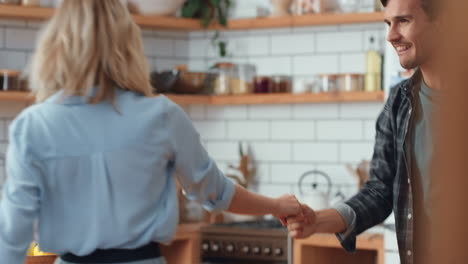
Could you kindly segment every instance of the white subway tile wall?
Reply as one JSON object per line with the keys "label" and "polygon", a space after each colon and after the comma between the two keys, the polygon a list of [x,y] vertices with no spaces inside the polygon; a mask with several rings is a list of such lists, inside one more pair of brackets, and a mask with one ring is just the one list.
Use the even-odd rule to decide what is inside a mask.
{"label": "white subway tile wall", "polygon": [[[304,172],[314,169],[322,170],[330,175],[335,186],[332,191],[332,196],[339,190],[349,197],[357,191],[356,180],[344,167],[348,163],[355,165],[363,159],[371,159],[375,132],[375,121],[382,108],[383,103],[332,103],[328,104],[298,104],[251,106],[215,106],[193,105],[184,107],[200,134],[204,145],[223,171],[227,170],[229,164],[237,165],[239,159],[238,146],[239,141],[246,142],[250,147],[253,160],[257,168],[255,190],[266,195],[277,196],[283,193],[298,193],[298,179]],[[237,31],[222,34],[222,38],[228,41],[228,60],[235,62],[247,62],[257,64],[257,74],[283,74],[303,77],[312,76],[322,73],[353,72],[363,73],[365,69],[365,51],[369,48],[368,37],[375,36],[378,48],[383,49],[385,26],[378,23],[348,26],[329,26]],[[191,71],[206,71],[209,66],[218,61],[217,52],[211,43],[212,32],[181,33],[177,32],[160,32],[145,30],[143,34],[146,54],[152,69],[163,70],[185,62]],[[35,38],[41,24],[21,21],[0,20],[0,68],[23,69],[34,47]],[[10,121],[24,108],[24,104],[0,102],[0,155],[4,153],[7,145],[6,129]],[[0,186],[3,175],[4,164],[0,161]]]}

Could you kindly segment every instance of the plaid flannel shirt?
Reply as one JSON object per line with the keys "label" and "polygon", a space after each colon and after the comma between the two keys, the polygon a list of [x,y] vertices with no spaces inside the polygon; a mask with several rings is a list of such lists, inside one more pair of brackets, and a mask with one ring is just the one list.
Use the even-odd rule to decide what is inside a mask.
{"label": "plaid flannel shirt", "polygon": [[374,151],[370,167],[370,177],[359,193],[345,202],[355,211],[356,219],[354,227],[347,231],[345,236],[337,235],[342,245],[347,251],[354,252],[356,245],[356,236],[369,228],[381,223],[394,211],[395,215],[396,229],[401,264],[413,264],[413,200],[411,186],[409,155],[407,137],[408,131],[411,127],[411,119],[415,95],[421,81],[421,74],[418,70],[413,77],[400,83],[395,87],[391,89],[390,95],[382,111],[377,120],[376,129],[376,137]]}

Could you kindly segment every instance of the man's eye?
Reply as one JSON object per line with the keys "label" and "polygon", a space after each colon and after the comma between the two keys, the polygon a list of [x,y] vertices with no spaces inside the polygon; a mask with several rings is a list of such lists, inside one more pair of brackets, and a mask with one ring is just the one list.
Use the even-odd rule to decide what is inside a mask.
{"label": "man's eye", "polygon": [[402,24],[410,23],[409,22],[409,20],[405,19],[401,19],[399,22]]}

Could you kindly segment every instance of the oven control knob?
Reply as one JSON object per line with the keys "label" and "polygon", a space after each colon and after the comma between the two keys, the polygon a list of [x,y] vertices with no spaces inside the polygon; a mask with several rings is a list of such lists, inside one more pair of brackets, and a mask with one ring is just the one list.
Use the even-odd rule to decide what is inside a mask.
{"label": "oven control knob", "polygon": [[252,248],[252,252],[255,254],[260,254],[261,252],[261,250],[259,246],[256,246]]}
{"label": "oven control knob", "polygon": [[232,253],[235,251],[234,245],[232,244],[228,244],[225,249],[226,249],[227,252]]}
{"label": "oven control knob", "polygon": [[243,252],[241,253],[247,254],[251,251],[250,250],[249,246],[243,246],[241,250]]}
{"label": "oven control knob", "polygon": [[263,250],[263,254],[269,256],[267,255],[271,255],[272,251],[271,248],[267,247],[266,246]]}
{"label": "oven control knob", "polygon": [[283,250],[280,248],[276,248],[274,251],[274,255],[277,256],[282,256],[283,254]]}
{"label": "oven control knob", "polygon": [[204,242],[203,244],[202,242],[202,250],[205,252],[209,251],[209,249],[210,247],[208,242]]}
{"label": "oven control knob", "polygon": [[213,243],[211,246],[211,251],[216,252],[218,252],[220,248],[218,244],[217,243]]}

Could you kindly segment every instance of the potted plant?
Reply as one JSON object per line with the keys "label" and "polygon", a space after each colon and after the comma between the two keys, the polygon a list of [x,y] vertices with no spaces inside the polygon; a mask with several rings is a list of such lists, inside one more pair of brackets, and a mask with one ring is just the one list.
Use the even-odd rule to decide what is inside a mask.
{"label": "potted plant", "polygon": [[[201,24],[205,29],[209,26],[215,21],[223,27],[227,27],[228,13],[229,9],[231,5],[231,0],[186,0],[182,8],[182,16],[188,18],[199,18]],[[221,57],[225,57],[227,53],[227,42],[219,40],[219,31],[217,30],[212,39],[212,43],[219,49],[219,53]]]}

